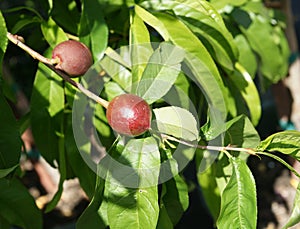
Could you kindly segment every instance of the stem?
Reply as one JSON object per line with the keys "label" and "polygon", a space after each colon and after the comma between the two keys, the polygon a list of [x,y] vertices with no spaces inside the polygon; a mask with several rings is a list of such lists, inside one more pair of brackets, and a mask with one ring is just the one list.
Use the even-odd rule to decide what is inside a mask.
{"label": "stem", "polygon": [[162,134],[161,133],[162,138],[177,142],[182,144],[188,146],[205,150],[220,151],[236,151],[248,153],[248,154],[257,156],[255,150],[248,148],[244,148],[228,146],[211,146],[207,145],[207,146],[192,144],[192,143],[177,139],[177,138],[168,135]]}
{"label": "stem", "polygon": [[69,77],[69,75],[64,72],[60,70],[55,68],[54,64],[58,64],[59,60],[57,59],[49,59],[43,56],[29,47],[18,39],[17,36],[10,34],[12,33],[7,33],[7,38],[13,43],[22,49],[35,59],[43,63],[53,71],[63,78],[66,81],[75,87],[88,97],[104,107],[105,108],[109,107],[108,106],[109,102],[103,99],[87,89],[80,83],[76,82]]}
{"label": "stem", "polygon": [[55,60],[49,59],[41,55],[37,52],[33,50],[17,38],[19,37],[8,32],[7,34],[7,38],[13,43],[25,51],[35,59],[36,59],[45,64],[52,65],[58,62]]}

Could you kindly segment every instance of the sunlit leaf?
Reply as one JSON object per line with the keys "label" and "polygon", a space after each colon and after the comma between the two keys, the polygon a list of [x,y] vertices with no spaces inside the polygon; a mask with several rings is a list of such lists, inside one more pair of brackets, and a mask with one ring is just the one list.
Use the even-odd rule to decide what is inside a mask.
{"label": "sunlit leaf", "polygon": [[142,19],[136,14],[134,14],[130,28],[130,40],[132,71],[133,79],[132,77],[133,83],[132,81],[134,88],[130,89],[134,91],[136,87],[142,76],[144,70],[149,59],[153,52],[150,41],[150,35],[148,30]]}
{"label": "sunlit leaf", "polygon": [[227,129],[225,135],[225,144],[228,145],[232,145],[238,147],[249,148],[253,148],[257,147],[260,143],[260,138],[258,132],[247,117],[248,116],[241,115],[231,120],[226,123],[226,127]]}
{"label": "sunlit leaf", "polygon": [[231,158],[230,161],[233,165],[233,173],[230,179],[221,196],[221,209],[219,217],[217,223],[218,228],[223,229],[231,228],[248,229],[256,229],[257,216],[256,195],[256,191],[255,182],[250,170],[245,162],[237,158]]}
{"label": "sunlit leaf", "polygon": [[288,221],[284,226],[282,229],[287,229],[293,226],[294,226],[300,222],[300,184],[298,184],[298,186],[296,190],[296,195],[294,200],[292,212],[290,217]]}
{"label": "sunlit leaf", "polygon": [[237,50],[233,42],[233,38],[227,29],[220,14],[206,1],[179,0],[175,1],[161,1],[154,0],[150,1],[146,1],[141,4],[147,8],[152,9],[156,11],[168,10],[172,10],[177,15],[188,25],[193,32],[201,37],[203,42],[206,42],[206,46],[209,50],[212,56],[222,65],[227,68],[231,70],[233,69],[233,63],[236,58]]}
{"label": "sunlit leaf", "polygon": [[250,75],[252,79],[254,79],[256,75],[257,67],[257,60],[255,55],[251,49],[250,45],[249,44],[244,35],[240,34],[234,37],[234,43],[235,41],[237,48],[238,46],[239,54],[239,58],[238,62],[243,66]]}
{"label": "sunlit leaf", "polygon": [[244,69],[244,67],[237,62],[235,66],[237,70],[237,72],[236,73],[229,76],[231,80],[243,97],[246,103],[249,110],[250,116],[252,123],[256,126],[260,120],[261,116],[261,103],[259,94],[255,84],[248,72]]}
{"label": "sunlit leaf", "polygon": [[294,157],[298,160],[300,159],[300,140],[299,142],[300,136],[300,131],[288,130],[276,133],[268,137],[260,143],[260,144],[257,148],[258,151],[269,151],[274,152],[278,151],[284,154],[286,154],[290,155]]}
{"label": "sunlit leaf", "polygon": [[181,66],[181,61],[183,61],[185,54],[183,50],[176,47],[167,43],[161,43],[159,47],[155,51],[149,60],[149,62],[146,66],[141,79],[137,87],[137,94],[146,100],[150,104],[163,97],[170,89],[176,80],[180,72]]}
{"label": "sunlit leaf", "polygon": [[[8,40],[6,34],[7,36],[7,31],[5,21],[3,16],[1,12],[0,13],[0,38],[1,36],[0,43],[0,63],[2,63],[2,61],[3,57],[7,47]],[[2,64],[0,66],[0,80],[2,77]]]}
{"label": "sunlit leaf", "polygon": [[44,37],[51,47],[53,48],[58,44],[64,41],[68,40],[68,38],[66,34],[63,30],[63,29],[58,26],[54,20],[50,17],[49,17],[48,21],[43,21],[41,25],[41,29],[44,36]]}
{"label": "sunlit leaf", "polygon": [[157,144],[154,138],[150,137],[149,138],[139,139],[131,139],[126,145],[121,155],[116,159],[121,164],[110,167],[109,174],[107,178],[106,187],[108,190],[108,207],[107,211],[109,224],[111,228],[122,228],[126,227],[131,228],[155,228],[158,218],[158,193],[157,186],[160,164],[160,158]]}
{"label": "sunlit leaf", "polygon": [[153,110],[156,119],[155,121],[159,132],[166,134],[171,135],[175,137],[185,139],[183,140],[193,141],[198,139],[198,125],[196,120],[194,116],[189,111],[182,108],[173,106],[158,108]]}

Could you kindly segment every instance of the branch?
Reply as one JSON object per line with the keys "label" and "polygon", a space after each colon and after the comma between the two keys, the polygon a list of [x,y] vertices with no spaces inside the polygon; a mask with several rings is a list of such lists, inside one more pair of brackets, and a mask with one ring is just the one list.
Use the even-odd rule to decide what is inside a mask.
{"label": "branch", "polygon": [[162,134],[161,133],[162,138],[177,142],[181,144],[195,148],[206,150],[219,151],[236,151],[248,153],[248,154],[257,156],[256,152],[252,149],[248,148],[244,148],[228,146],[211,146],[207,145],[207,146],[193,144],[189,142],[184,141],[168,135]]}
{"label": "branch", "polygon": [[60,70],[55,68],[55,65],[59,63],[59,59],[49,59],[40,54],[32,49],[22,42],[18,36],[16,35],[12,35],[11,33],[7,33],[7,38],[13,43],[22,49],[35,59],[43,63],[49,68],[60,76],[66,81],[75,87],[88,97],[96,102],[106,108],[108,107],[109,102],[103,99],[87,89],[80,83],[77,82],[71,79],[68,74]]}

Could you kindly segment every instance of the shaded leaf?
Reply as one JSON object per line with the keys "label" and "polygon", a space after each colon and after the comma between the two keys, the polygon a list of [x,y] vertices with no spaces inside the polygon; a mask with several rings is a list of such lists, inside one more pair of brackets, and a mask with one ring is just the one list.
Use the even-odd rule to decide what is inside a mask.
{"label": "shaded leaf", "polygon": [[[65,150],[65,141],[63,133],[60,133],[60,135],[58,141],[58,149],[59,159],[58,157],[59,169],[60,178],[59,180],[58,189],[51,200],[48,202],[46,207],[45,212],[49,212],[53,210],[56,206],[61,198],[61,197],[63,190],[63,184],[67,177],[67,168]],[[60,131],[64,132],[62,127]]]}
{"label": "shaded leaf", "polygon": [[0,177],[6,176],[10,172],[19,164],[21,153],[21,139],[19,131],[16,120],[12,111],[3,95],[0,89],[0,108],[1,106],[0,118],[1,122],[0,127],[0,168],[1,174],[0,172]]}
{"label": "shaded leaf", "polygon": [[39,67],[35,77],[34,86],[31,98],[31,111],[30,115],[31,117],[32,131],[34,136],[35,142],[39,150],[44,157],[49,163],[53,165],[54,160],[58,160],[58,139],[57,132],[60,132],[61,122],[63,121],[64,99],[64,90],[62,86],[62,79],[52,71],[42,64],[39,64]]}
{"label": "shaded leaf", "polygon": [[10,168],[4,169],[0,169],[0,179],[5,177],[10,173],[16,169],[19,165],[20,164],[16,164],[16,165]]}
{"label": "shaded leaf", "polygon": [[77,34],[78,30],[78,26],[80,19],[80,14],[75,1],[69,0],[62,0],[58,1],[52,1],[53,5],[50,1],[50,5],[52,5],[51,13],[53,20],[57,22],[57,24],[61,25],[63,29],[63,30],[67,31],[72,34]]}
{"label": "shaded leaf", "polygon": [[[288,57],[286,52],[282,53],[280,45],[285,46],[285,39],[281,39],[283,43],[279,44],[276,42],[277,38],[276,30],[272,26],[268,19],[259,15],[247,12],[241,9],[233,9],[232,15],[234,19],[239,25],[239,27],[247,39],[251,47],[255,52],[258,55],[260,63],[259,68],[261,72],[268,81],[272,83],[276,83],[281,79],[287,74],[287,69],[286,65],[287,63]],[[270,58],[271,55],[277,58]],[[281,47],[285,50],[286,48]]]}
{"label": "shaded leaf", "polygon": [[106,226],[103,220],[99,214],[98,211],[103,201],[104,190],[104,186],[105,180],[104,180],[99,176],[97,176],[96,180],[96,185],[95,189],[94,194],[88,206],[84,211],[77,221],[76,224],[76,229],[95,228],[99,229],[106,228]]}
{"label": "shaded leaf", "polygon": [[67,115],[67,126],[65,129],[65,144],[66,154],[67,160],[74,173],[79,180],[81,186],[89,198],[92,198],[94,194],[95,190],[96,175],[94,171],[90,168],[81,156],[80,152],[79,152],[75,141],[74,136],[72,125],[72,119],[70,114],[68,117]]}
{"label": "shaded leaf", "polygon": [[92,1],[84,0],[82,3],[82,10],[79,28],[79,36],[81,41],[91,48],[92,53],[95,61],[97,61],[101,59],[107,46],[108,32],[108,28],[105,22],[104,17],[104,12],[103,7],[100,0],[91,2]]}
{"label": "shaded leaf", "polygon": [[170,150],[163,150],[166,156],[166,160],[163,162],[162,167],[163,170],[161,172],[160,177],[165,177],[169,176],[171,178],[162,184],[162,188],[160,206],[160,211],[164,214],[166,213],[168,215],[163,215],[159,217],[164,217],[160,223],[161,224],[166,221],[170,221],[175,226],[179,221],[183,214],[187,209],[189,205],[188,187],[184,180],[178,172],[178,166],[177,161],[173,158]]}
{"label": "shaded leaf", "polygon": [[7,180],[3,178],[0,181],[0,216],[6,220],[12,225],[16,225],[22,228],[27,229],[42,229],[42,214],[35,204],[33,197],[29,193],[25,187],[17,179]]}
{"label": "shaded leaf", "polygon": [[[213,164],[203,172],[202,171],[197,172],[197,176],[200,187],[201,185],[201,190],[205,199],[205,202],[214,220],[215,221],[216,221],[219,215],[221,202],[220,191],[218,187],[218,185],[216,181],[216,166],[217,165]],[[196,156],[197,167],[199,167],[201,162],[202,158],[203,159],[202,155],[200,158],[199,153]]]}

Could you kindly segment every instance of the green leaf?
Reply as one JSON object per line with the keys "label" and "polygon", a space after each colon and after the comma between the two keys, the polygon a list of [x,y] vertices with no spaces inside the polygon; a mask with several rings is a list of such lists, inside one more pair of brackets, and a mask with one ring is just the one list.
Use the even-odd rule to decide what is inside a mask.
{"label": "green leaf", "polygon": [[126,47],[122,47],[116,51],[112,50],[111,48],[107,48],[105,52],[106,55],[104,57],[98,64],[100,68],[104,70],[113,80],[121,86],[124,91],[130,92],[131,90],[132,84],[131,63],[128,63],[127,57],[130,55],[128,47],[124,46]]}
{"label": "green leaf", "polygon": [[0,181],[0,218],[3,218],[8,221],[11,225],[15,225],[25,229],[42,229],[43,225],[42,224],[42,214],[35,204],[34,200],[25,187],[17,179],[7,180],[3,178]]}
{"label": "green leaf", "polygon": [[[228,162],[228,158],[221,153],[217,152],[207,151],[196,153],[198,173],[198,179],[200,184],[203,189],[203,193],[207,200],[207,205],[216,220],[219,214],[220,204],[220,194],[224,189],[228,182],[228,180],[232,173],[232,165]],[[255,148],[260,142],[260,138],[256,130],[249,119],[244,115],[240,115],[226,123],[226,131],[221,142],[219,138],[209,142],[210,145],[231,145],[235,147],[250,148]],[[235,155],[239,157],[239,159],[246,161],[249,155],[245,153],[239,152],[234,152]]]}
{"label": "green leaf", "polygon": [[150,41],[150,35],[148,30],[142,19],[136,14],[134,14],[132,20],[132,22],[130,28],[130,39],[129,44],[130,42],[132,69],[132,74],[133,76],[132,81],[134,88],[130,89],[134,91],[136,87],[141,78],[147,63],[149,59],[153,52]]}
{"label": "green leaf", "polygon": [[165,107],[153,109],[155,115],[157,128],[159,132],[166,134],[171,135],[178,138],[186,140],[191,141],[197,140],[199,135],[197,122],[194,116],[188,110],[178,107],[172,106],[168,106],[170,107]]}
{"label": "green leaf", "polygon": [[239,6],[244,4],[249,0],[237,0],[233,1],[229,0],[211,0],[210,2],[216,10],[220,11],[224,9],[225,7],[230,5],[235,6]]}
{"label": "green leaf", "polygon": [[113,164],[113,167],[110,167],[109,174],[106,180],[106,185],[108,196],[108,203],[107,210],[109,226],[112,228],[155,228],[158,220],[158,214],[159,210],[158,203],[158,192],[157,188],[160,166],[160,155],[157,144],[154,138],[149,137],[142,139],[133,139],[128,142],[117,160],[120,164]]}
{"label": "green leaf", "polygon": [[48,21],[43,21],[41,25],[41,29],[44,37],[50,46],[53,48],[58,44],[64,41],[68,40],[68,36],[66,34],[63,30],[63,29],[58,26],[54,20],[50,17],[49,17]]}
{"label": "green leaf", "polygon": [[42,19],[36,16],[33,17],[28,15],[19,15],[23,17],[21,18],[15,23],[13,27],[10,31],[12,34],[15,34],[19,32],[27,26],[32,25],[30,24],[41,23]]}
{"label": "green leaf", "polygon": [[69,114],[66,119],[67,119],[67,126],[65,129],[65,147],[67,160],[75,175],[79,180],[81,186],[89,198],[90,198],[94,195],[95,187],[96,175],[83,159],[80,154],[80,152],[79,152],[75,141],[74,136],[72,125],[72,119],[71,114]]}
{"label": "green leaf", "polygon": [[171,221],[174,226],[178,223],[181,218],[183,214],[187,209],[189,204],[188,189],[187,185],[183,179],[180,175],[175,175],[173,179],[172,177],[170,180],[163,184],[162,199],[163,204]]}
{"label": "green leaf", "polygon": [[278,151],[284,154],[287,154],[291,156],[297,158],[295,159],[300,160],[300,131],[288,130],[276,133],[268,137],[260,143],[261,144],[257,147],[257,151],[269,151],[273,152]]}
{"label": "green leaf", "polygon": [[109,101],[113,99],[115,97],[122,94],[127,93],[116,83],[111,81],[106,83],[105,84],[105,91],[107,95]]}
{"label": "green leaf", "polygon": [[[198,171],[197,174],[198,181],[206,203],[214,220],[216,221],[219,215],[221,202],[220,191],[218,187],[218,185],[216,181],[216,164],[213,164],[204,171]],[[198,169],[203,158],[203,156],[199,154],[201,153],[196,153],[196,157],[197,167]]]}
{"label": "green leaf", "polygon": [[257,65],[257,60],[255,55],[251,49],[251,48],[247,40],[244,35],[240,34],[239,34],[234,37],[234,41],[239,51],[239,56],[238,61],[246,70],[250,75],[253,80],[255,78],[258,66]]}
{"label": "green leaf", "polygon": [[296,195],[294,201],[292,212],[290,217],[288,221],[283,227],[282,229],[287,229],[294,226],[300,222],[300,184],[298,184],[296,191]]}
{"label": "green leaf", "polygon": [[[287,62],[287,56],[282,55],[280,46],[276,41],[276,33],[274,29],[268,19],[263,17],[259,15],[249,14],[241,9],[235,9],[232,13],[233,18],[239,25],[239,27],[247,39],[251,47],[259,57],[260,65],[260,71],[269,82],[275,83],[282,79],[287,74],[286,69],[282,68],[282,65]],[[275,58],[270,58],[270,56],[277,57]],[[243,22],[247,21],[247,23]]]}
{"label": "green leaf", "polygon": [[189,69],[184,69],[184,73],[190,73],[189,77],[193,79],[201,89],[205,96],[209,106],[210,128],[206,135],[207,139],[211,139],[218,135],[223,131],[225,118],[227,114],[224,98],[225,89],[223,83],[213,59],[199,39],[179,20],[167,14],[157,13],[155,14],[157,19],[162,23],[158,24],[154,24],[156,21],[150,16],[148,12],[140,7],[136,6],[136,11],[143,20],[158,31],[162,35],[165,40],[171,40],[173,44],[183,49],[186,54],[186,64]]}
{"label": "green leaf", "polygon": [[[6,34],[7,36],[7,31],[5,21],[3,16],[0,10],[0,38],[1,36],[0,43],[0,64],[1,62],[0,69],[0,81],[2,78],[2,63],[3,57],[5,53],[7,46],[8,40]],[[1,84],[1,80],[0,82]]]}
{"label": "green leaf", "polygon": [[224,228],[252,229],[250,228],[256,229],[257,214],[256,197],[256,192],[255,181],[246,163],[238,158],[230,158],[230,161],[233,165],[233,173],[230,179],[221,196],[221,209],[219,217],[217,221],[217,225],[220,229]]}
{"label": "green leaf", "polygon": [[9,222],[0,215],[0,228],[3,229],[11,229],[11,226]]}
{"label": "green leaf", "polygon": [[149,25],[153,27],[164,39],[164,40],[168,41],[170,39],[168,30],[167,29],[164,25],[159,19],[143,8],[137,5],[135,7],[135,11],[138,16],[145,22]]}
{"label": "green leaf", "polygon": [[255,128],[252,124],[248,117],[244,115],[241,115],[231,120],[226,123],[226,131],[224,141],[226,146],[227,145],[232,145],[237,147],[248,148],[256,148],[260,143],[260,138]]}
{"label": "green leaf", "polygon": [[237,62],[236,61],[235,67],[237,71],[235,74],[229,75],[230,79],[236,87],[243,97],[246,103],[249,110],[250,115],[252,123],[256,126],[259,122],[261,115],[261,106],[260,97],[258,91],[254,82],[249,74],[244,68],[244,67]]}
{"label": "green leaf", "polygon": [[104,17],[104,12],[103,7],[100,0],[92,2],[88,0],[82,0],[82,10],[79,28],[79,36],[81,41],[91,48],[91,49],[95,62],[101,59],[107,46],[108,34],[108,28],[105,22]]}
{"label": "green leaf", "polygon": [[31,98],[31,118],[32,130],[35,140],[36,145],[41,153],[48,162],[53,165],[54,160],[58,160],[58,138],[57,133],[60,132],[61,122],[63,121],[64,99],[64,89],[62,86],[62,79],[52,71],[43,64],[39,64],[39,67],[35,77],[34,86]]}
{"label": "green leaf", "polygon": [[159,217],[158,222],[156,228],[157,229],[173,229],[174,227],[172,222],[168,214],[165,206],[163,204],[160,208],[159,213]]}
{"label": "green leaf", "polygon": [[233,51],[229,52],[226,48],[227,45],[228,47],[228,42],[227,42],[219,31],[213,27],[209,25],[207,25],[201,21],[198,21],[193,19],[181,17],[181,21],[182,19],[186,25],[196,34],[205,46],[216,62],[217,62],[223,67],[230,71],[233,71],[234,62],[234,58],[230,56],[230,54]]}
{"label": "green leaf", "polygon": [[105,180],[104,180],[99,176],[97,176],[96,186],[94,194],[88,206],[84,211],[77,221],[76,224],[76,229],[95,228],[100,229],[104,229],[107,227],[106,226],[101,216],[98,211],[102,203],[103,203],[104,187]]}
{"label": "green leaf", "polygon": [[[178,173],[178,165],[176,160],[172,156],[170,150],[164,150],[166,155],[167,160],[163,162],[164,170],[161,171],[161,177],[168,176],[166,173],[172,174],[169,180],[162,184],[162,188],[160,206],[160,211],[166,211],[168,218],[174,226],[178,223],[183,214],[187,209],[189,205],[188,187],[183,178]],[[168,164],[167,168],[170,171],[166,171],[166,164]]]}
{"label": "green leaf", "polygon": [[1,122],[0,127],[0,169],[1,173],[0,174],[0,178],[6,175],[16,167],[19,163],[20,158],[21,154],[21,139],[18,127],[17,122],[11,109],[2,93],[0,89],[0,108],[1,106],[0,118]]}
{"label": "green leaf", "polygon": [[76,3],[76,1],[68,0],[62,0],[58,1],[53,1],[52,9],[51,11],[51,15],[54,21],[58,22],[56,23],[62,26],[63,30],[67,31],[71,34],[72,34],[76,35],[78,31],[78,26],[80,19],[80,13]]}
{"label": "green leaf", "polygon": [[11,167],[11,168],[4,169],[0,169],[0,179],[5,177],[10,173],[16,169],[19,165],[20,164],[16,164],[16,165]]}
{"label": "green leaf", "polygon": [[31,7],[25,6],[17,6],[19,7],[9,8],[11,9],[7,9],[3,12],[8,13],[20,13],[18,14],[22,13],[19,11],[27,11],[26,13],[28,14],[29,12],[34,14],[40,18],[42,20],[43,17],[40,14],[37,10]]}
{"label": "green leaf", "polygon": [[149,9],[149,8],[157,11],[160,10],[171,10],[185,22],[195,34],[200,35],[202,41],[209,42],[206,46],[208,49],[211,45],[211,49],[212,48],[210,53],[214,56],[219,63],[229,69],[233,70],[233,64],[236,58],[237,54],[237,50],[234,44],[233,39],[231,35],[228,31],[226,27],[220,14],[211,6],[209,2],[203,1],[182,0],[172,1],[161,1],[153,0],[151,1],[147,1],[142,3],[142,5]]}
{"label": "green leaf", "polygon": [[144,71],[141,79],[137,87],[137,95],[143,98],[150,104],[163,97],[170,89],[176,80],[181,70],[181,62],[183,61],[185,54],[183,50],[172,45],[167,43],[161,43],[159,47],[155,51],[151,57]]}
{"label": "green leaf", "polygon": [[58,189],[52,199],[47,205],[45,211],[47,213],[53,210],[56,206],[61,198],[61,197],[63,190],[63,184],[67,177],[66,161],[65,148],[65,141],[63,133],[64,132],[63,128],[63,124],[62,122],[61,129],[60,128],[61,132],[59,135],[58,144],[59,161],[58,159],[59,168],[60,180],[59,179]]}

